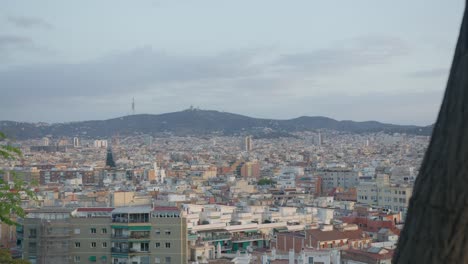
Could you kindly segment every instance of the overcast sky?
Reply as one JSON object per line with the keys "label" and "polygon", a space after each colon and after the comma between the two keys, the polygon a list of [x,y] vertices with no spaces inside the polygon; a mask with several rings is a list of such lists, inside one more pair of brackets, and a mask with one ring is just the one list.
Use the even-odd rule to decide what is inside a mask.
{"label": "overcast sky", "polygon": [[439,1],[419,0],[378,1],[372,0],[338,1],[207,0],[127,1],[16,1],[0,1],[0,120],[60,122],[111,118],[130,114],[132,97],[136,103],[136,113],[156,114],[183,110],[191,105],[206,109],[225,111],[257,117],[286,119],[305,115],[314,116],[321,115],[337,119],[372,120],[402,124],[428,125],[434,122],[442,99],[461,21],[464,4],[462,0]]}

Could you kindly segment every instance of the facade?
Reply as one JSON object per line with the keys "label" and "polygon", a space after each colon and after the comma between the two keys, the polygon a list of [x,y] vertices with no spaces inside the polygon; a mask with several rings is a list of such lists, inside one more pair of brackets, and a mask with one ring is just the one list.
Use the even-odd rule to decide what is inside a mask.
{"label": "facade", "polygon": [[260,176],[260,166],[258,162],[247,162],[242,165],[240,173],[241,177],[255,178],[259,178]]}
{"label": "facade", "polygon": [[19,243],[22,247],[22,258],[34,264],[51,264],[70,263],[69,257],[71,240],[70,209],[55,208],[53,209],[41,209],[30,211],[27,218],[23,219],[23,228],[18,235]]}
{"label": "facade", "polygon": [[245,136],[244,143],[244,150],[247,151],[252,151],[253,147],[253,143],[252,136],[247,136],[246,138]]}
{"label": "facade", "polygon": [[57,208],[49,209],[40,209],[29,212],[28,217],[23,220],[23,227],[19,236],[22,249],[22,257],[34,264],[90,263],[141,264],[168,263],[187,263],[187,229],[185,219],[181,217],[180,210],[175,207],[160,207],[154,208],[148,207],[96,208],[79,208],[74,210]]}
{"label": "facade", "polygon": [[159,207],[155,208],[147,207],[123,207],[115,209],[112,213],[111,235],[112,237],[112,263],[127,264],[139,263],[143,264],[164,263],[187,263],[187,228],[185,219],[181,217],[180,210],[175,207]]}
{"label": "facade", "polygon": [[358,185],[357,190],[357,202],[360,203],[369,205],[378,206],[383,208],[392,210],[396,212],[401,212],[406,213],[412,193],[413,187],[411,184],[395,184],[389,183],[388,178],[382,177],[384,178],[379,178],[374,182],[365,182]]}
{"label": "facade", "polygon": [[346,189],[350,188],[355,187],[359,184],[359,178],[357,172],[350,169],[340,168],[335,168],[331,169],[327,169],[321,170],[316,172],[316,175],[320,177],[322,186],[321,187],[322,193],[327,193],[335,188],[340,187]]}
{"label": "facade", "polygon": [[78,137],[74,137],[73,140],[73,147],[76,147],[74,148],[79,147],[80,147],[80,141]]}
{"label": "facade", "polygon": [[114,208],[79,208],[72,212],[72,216],[69,221],[70,225],[71,240],[70,243],[70,262],[75,263],[108,263],[111,258],[110,247],[111,249],[110,240],[111,239],[110,228],[111,220],[110,215],[113,209]]}
{"label": "facade", "polygon": [[303,188],[306,193],[315,195],[316,196],[320,196],[322,192],[321,189],[321,178],[317,176],[305,175],[303,176],[296,176],[296,187]]}
{"label": "facade", "polygon": [[108,146],[108,141],[106,140],[95,140],[94,143],[94,147],[97,148],[107,148]]}

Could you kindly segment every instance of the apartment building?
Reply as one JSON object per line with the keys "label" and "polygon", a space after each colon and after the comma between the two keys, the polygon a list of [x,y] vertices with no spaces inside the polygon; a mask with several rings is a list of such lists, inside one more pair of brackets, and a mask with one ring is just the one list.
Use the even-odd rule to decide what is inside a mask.
{"label": "apartment building", "polygon": [[315,175],[321,177],[321,189],[322,193],[327,193],[335,188],[340,187],[347,189],[352,187],[356,187],[359,183],[358,172],[350,169],[344,168],[327,168],[329,169],[324,169],[316,172]]}
{"label": "apartment building", "polygon": [[79,208],[74,210],[70,209],[56,208],[31,210],[24,220],[20,235],[22,248],[22,257],[34,264],[91,263],[135,264],[172,263],[187,263],[187,228],[185,219],[181,217],[180,210],[175,207],[158,207],[154,208],[148,207],[95,208]]}
{"label": "apartment building", "polygon": [[185,219],[182,218],[179,209],[175,207],[122,207],[115,209],[112,213],[112,221],[111,228],[112,246],[111,250],[112,256],[112,263],[121,264],[131,264],[135,263],[148,264],[153,263],[158,264],[163,263],[167,264],[172,263],[187,263],[187,227]]}
{"label": "apartment building", "polygon": [[390,183],[388,175],[383,175],[377,177],[376,181],[360,183],[357,188],[357,202],[359,203],[382,207],[383,208],[392,210],[396,212],[401,212],[406,213],[412,193],[413,187],[411,184],[401,183]]}

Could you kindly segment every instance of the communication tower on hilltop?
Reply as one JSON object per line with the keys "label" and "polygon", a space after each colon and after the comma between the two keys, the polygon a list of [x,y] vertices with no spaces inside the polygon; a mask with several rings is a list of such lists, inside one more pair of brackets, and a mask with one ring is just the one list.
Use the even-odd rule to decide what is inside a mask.
{"label": "communication tower on hilltop", "polygon": [[132,110],[132,115],[135,115],[135,101],[133,96],[132,101],[132,106],[131,104]]}

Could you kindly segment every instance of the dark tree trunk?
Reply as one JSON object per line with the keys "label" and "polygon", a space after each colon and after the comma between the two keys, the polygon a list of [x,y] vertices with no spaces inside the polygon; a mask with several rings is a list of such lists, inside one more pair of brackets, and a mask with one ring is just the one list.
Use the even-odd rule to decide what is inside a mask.
{"label": "dark tree trunk", "polygon": [[468,263],[468,14],[465,6],[465,12],[445,94],[436,124],[433,131],[433,135],[416,181],[405,225],[400,237],[397,249],[392,263]]}

